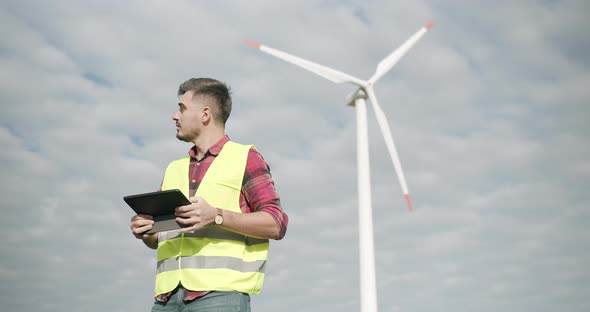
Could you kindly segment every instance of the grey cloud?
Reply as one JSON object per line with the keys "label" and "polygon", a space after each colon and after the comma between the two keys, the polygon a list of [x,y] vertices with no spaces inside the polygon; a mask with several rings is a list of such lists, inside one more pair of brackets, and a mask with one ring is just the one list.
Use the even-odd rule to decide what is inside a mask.
{"label": "grey cloud", "polygon": [[285,240],[273,243],[263,294],[253,297],[253,309],[302,311],[360,310],[354,110],[343,103],[355,86],[335,85],[242,44],[242,39],[251,39],[366,79],[380,60],[430,19],[436,23],[431,31],[376,87],[377,96],[390,121],[416,210],[409,215],[373,113],[369,109],[374,222],[379,309],[383,311],[487,311],[588,310],[588,215],[590,166],[588,160],[588,74],[587,41],[580,33],[587,4],[582,1],[530,3],[438,2],[417,1],[406,3],[380,1],[364,3],[321,1],[292,4],[264,1],[241,3],[145,2],[23,2],[9,1],[1,5],[0,74],[0,157],[3,181],[0,189],[3,245],[0,264],[0,301],[11,311],[57,311],[73,304],[83,310],[149,310],[154,280],[155,254],[129,235],[128,221],[132,214],[120,197],[158,188],[166,163],[188,151],[189,146],[175,140],[171,116],[177,108],[176,87],[191,76],[213,76],[231,84],[236,105],[227,130],[233,140],[256,145],[269,163],[291,223]]}

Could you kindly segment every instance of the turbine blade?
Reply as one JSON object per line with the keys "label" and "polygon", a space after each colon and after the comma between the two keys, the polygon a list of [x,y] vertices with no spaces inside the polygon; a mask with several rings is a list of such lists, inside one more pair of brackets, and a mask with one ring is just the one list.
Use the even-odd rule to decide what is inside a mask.
{"label": "turbine blade", "polygon": [[379,105],[374,92],[373,88],[370,86],[366,88],[366,90],[370,101],[374,109],[378,124],[382,133],[393,164],[401,187],[405,197],[408,208],[410,212],[413,210],[405,178],[401,164],[394,142],[390,127],[386,117],[384,113]]}
{"label": "turbine blade", "polygon": [[407,40],[399,47],[390,54],[379,63],[375,73],[369,80],[369,83],[374,83],[380,79],[384,75],[409,51],[409,49],[413,47],[419,39],[421,39],[428,30],[432,27],[433,23],[429,22],[428,24],[423,27]]}
{"label": "turbine blade", "polygon": [[329,80],[336,83],[352,83],[361,86],[365,86],[366,82],[345,73],[339,71],[304,59],[270,47],[247,40],[245,40],[244,43],[260,50],[261,51],[276,57],[290,63],[294,64]]}

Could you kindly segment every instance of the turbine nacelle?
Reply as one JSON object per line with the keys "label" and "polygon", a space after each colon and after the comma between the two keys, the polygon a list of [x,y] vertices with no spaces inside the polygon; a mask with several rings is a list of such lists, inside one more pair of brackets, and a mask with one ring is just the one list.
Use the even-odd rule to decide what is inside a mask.
{"label": "turbine nacelle", "polygon": [[365,101],[368,97],[367,94],[364,90],[362,86],[355,91],[347,96],[346,98],[346,102],[348,106],[354,107],[357,100],[360,99],[365,99]]}

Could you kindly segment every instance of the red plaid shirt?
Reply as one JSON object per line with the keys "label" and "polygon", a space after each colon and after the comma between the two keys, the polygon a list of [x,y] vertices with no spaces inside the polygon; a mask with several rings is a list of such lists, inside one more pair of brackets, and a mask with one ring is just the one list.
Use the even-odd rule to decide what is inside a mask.
{"label": "red plaid shirt", "polygon": [[[264,211],[270,214],[275,220],[280,229],[279,234],[279,239],[282,239],[285,235],[288,223],[288,217],[283,211],[280,204],[280,199],[275,189],[269,168],[261,155],[257,150],[252,148],[249,152],[240,195],[240,206],[243,213],[248,213],[258,211]],[[188,175],[189,181],[189,193],[190,197],[194,197],[198,187],[211,164],[217,155],[219,154],[225,143],[229,141],[229,137],[225,136],[209,148],[202,159],[198,160],[196,158],[197,151],[195,145],[189,150],[190,162]],[[208,293],[207,291],[193,291],[187,290],[184,299],[186,301],[194,300]],[[156,298],[159,301],[166,302],[173,292],[167,294],[161,295]]]}

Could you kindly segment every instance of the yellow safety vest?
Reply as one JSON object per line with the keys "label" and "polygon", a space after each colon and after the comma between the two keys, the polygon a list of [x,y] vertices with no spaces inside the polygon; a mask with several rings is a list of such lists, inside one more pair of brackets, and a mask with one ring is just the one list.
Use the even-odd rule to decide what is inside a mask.
{"label": "yellow safety vest", "polygon": [[[155,296],[166,293],[175,289],[180,283],[184,288],[195,291],[235,291],[254,294],[259,293],[263,284],[264,270],[268,254],[269,240],[250,237],[229,231],[215,225],[211,225],[192,233],[180,234],[176,231],[161,232],[159,236],[157,259],[157,270],[155,288]],[[252,145],[243,145],[228,141],[210,166],[197,190],[196,195],[206,200],[212,206],[242,214],[239,200],[248,154]],[[179,189],[189,198],[189,180],[188,176],[190,157],[186,156],[171,163],[167,168],[161,190]]]}

